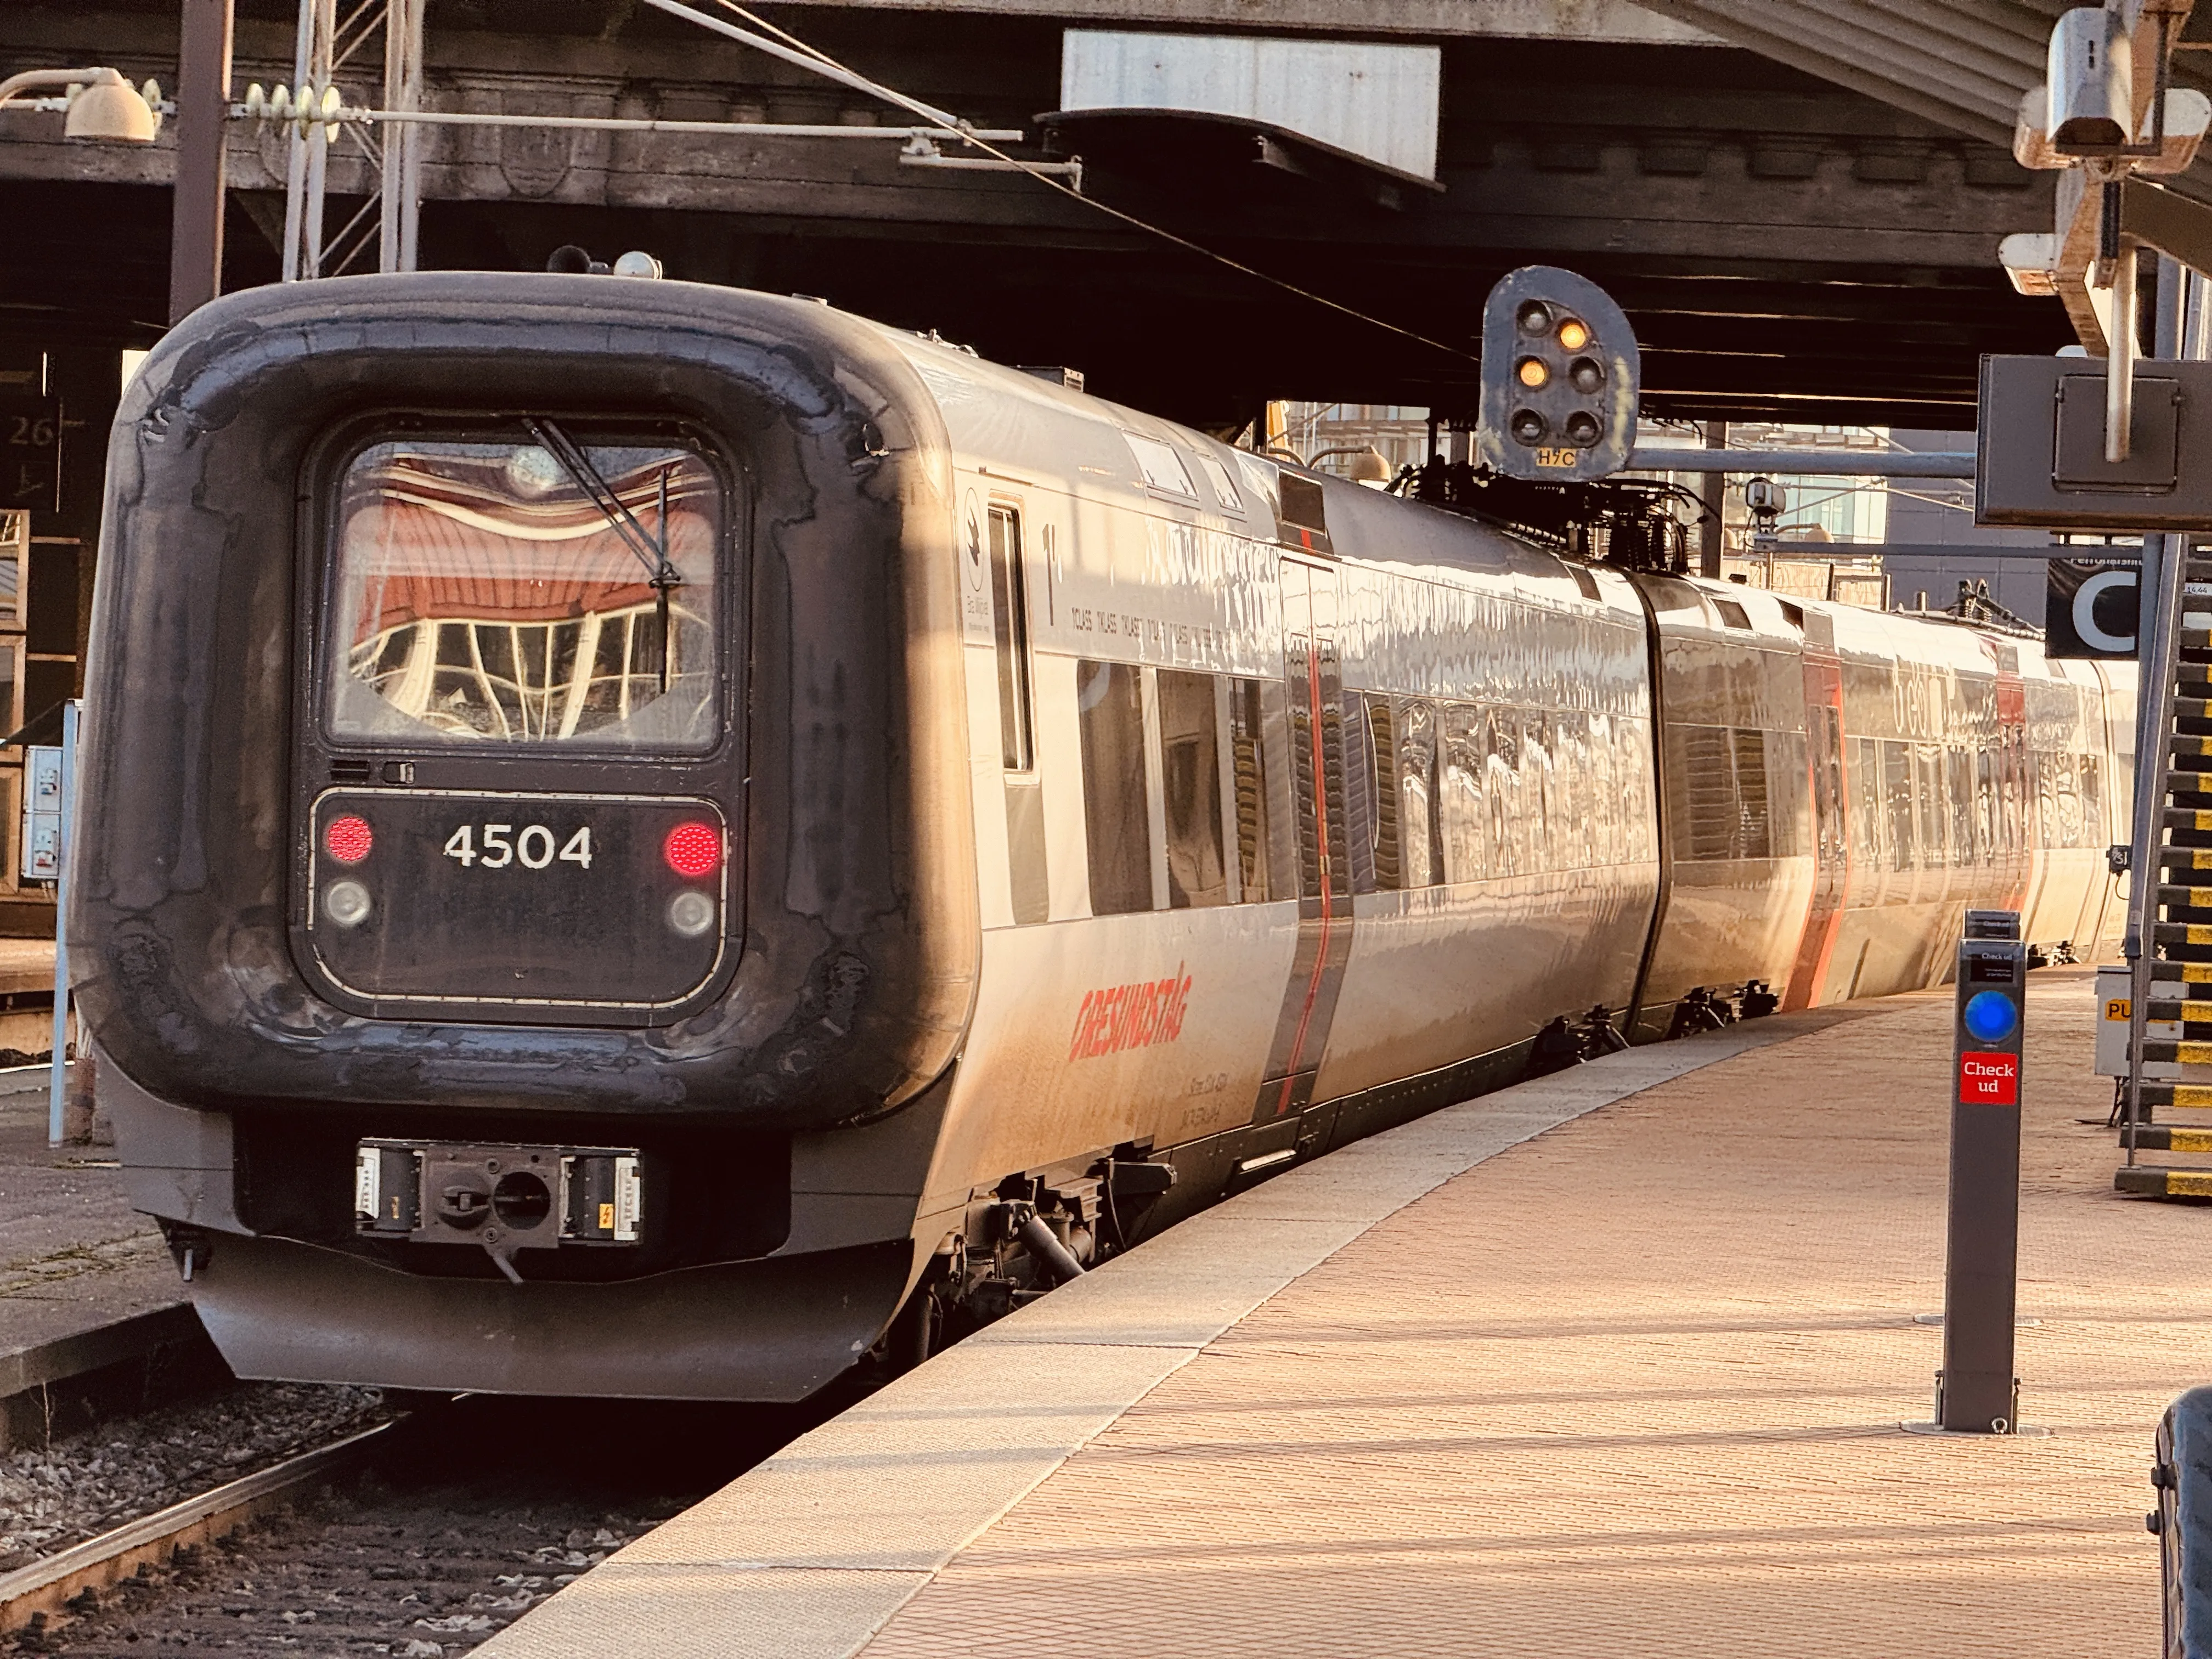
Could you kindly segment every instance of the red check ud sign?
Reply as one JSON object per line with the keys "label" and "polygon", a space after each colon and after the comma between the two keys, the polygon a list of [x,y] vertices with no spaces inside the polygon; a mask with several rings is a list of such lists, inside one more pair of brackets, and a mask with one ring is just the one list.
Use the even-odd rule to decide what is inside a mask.
{"label": "red check ud sign", "polygon": [[1965,1053],[1960,1056],[1959,1099],[1961,1103],[2011,1106],[2018,1105],[2019,1056],[2003,1053]]}

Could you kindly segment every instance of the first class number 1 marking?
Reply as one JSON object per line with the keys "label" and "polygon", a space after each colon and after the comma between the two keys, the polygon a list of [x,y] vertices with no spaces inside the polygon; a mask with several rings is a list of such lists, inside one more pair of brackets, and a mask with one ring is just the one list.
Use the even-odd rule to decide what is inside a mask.
{"label": "first class number 1 marking", "polygon": [[531,870],[544,870],[556,860],[574,863],[588,871],[594,854],[589,826],[578,828],[556,852],[556,832],[537,823],[523,827],[518,835],[509,823],[487,823],[480,827],[465,823],[455,830],[444,844],[443,854],[465,867],[503,868],[516,864]]}

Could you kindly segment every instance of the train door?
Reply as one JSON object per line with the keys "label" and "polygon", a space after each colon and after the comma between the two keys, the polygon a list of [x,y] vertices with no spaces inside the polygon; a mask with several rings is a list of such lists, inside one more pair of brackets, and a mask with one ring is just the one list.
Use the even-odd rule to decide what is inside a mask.
{"label": "train door", "polygon": [[1841,922],[1849,869],[1849,810],[1843,735],[1843,692],[1841,665],[1835,647],[1832,618],[1820,611],[1806,611],[1802,664],[1806,703],[1806,732],[1814,818],[1814,878],[1808,908],[1784,1006],[1789,1010],[1808,1006],[1820,999]]}
{"label": "train door", "polygon": [[1046,823],[1036,754],[1029,612],[1022,507],[1018,501],[994,496],[988,505],[988,544],[994,649],[998,697],[1010,893],[1013,921],[1018,924],[1044,921],[1049,911]]}
{"label": "train door", "polygon": [[1298,940],[1252,1121],[1256,1124],[1275,1123],[1308,1106],[1352,947],[1352,915],[1346,833],[1342,686],[1339,653],[1336,572],[1285,557],[1281,568],[1292,782],[1299,864]]}

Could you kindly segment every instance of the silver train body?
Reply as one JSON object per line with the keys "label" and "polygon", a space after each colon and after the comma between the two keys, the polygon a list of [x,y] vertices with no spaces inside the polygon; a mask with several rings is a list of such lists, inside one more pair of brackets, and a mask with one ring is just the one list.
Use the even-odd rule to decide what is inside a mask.
{"label": "silver train body", "polygon": [[[1966,908],[2015,908],[2045,952],[2092,954],[2118,923],[2104,848],[2125,836],[2132,676],[2045,658],[2034,641],[1717,584],[1575,564],[1470,520],[1300,471],[940,345],[794,301],[610,278],[446,277],[319,283],[315,314],[291,295],[229,300],[163,347],[118,419],[96,637],[90,811],[99,846],[75,899],[84,1000],[136,1201],[167,1225],[212,1332],[241,1374],[432,1388],[762,1399],[801,1397],[871,1352],[906,1360],[1201,1206],[1302,1160],[1612,1040],[1652,1041],[1719,1018],[1923,988],[1942,978]],[[163,474],[216,465],[252,396],[337,362],[331,401],[280,416],[306,429],[428,393],[360,390],[428,353],[447,365],[441,397],[512,411],[622,366],[625,410],[661,397],[711,426],[714,395],[665,391],[637,365],[679,357],[750,398],[728,442],[753,493],[725,570],[751,676],[745,759],[683,785],[726,817],[747,910],[691,1001],[632,1018],[361,1002],[318,980],[329,871],[308,855],[328,829],[323,750],[224,760],[221,696],[194,704],[173,686],[203,660],[283,687],[313,678],[316,590],[329,562],[307,528],[256,556],[304,573],[249,624],[159,593],[185,495],[265,489],[289,514],[307,460]],[[369,1237],[349,1183],[366,1152],[447,1145],[622,1148],[727,1175],[648,1187],[644,1223],[696,1241],[632,1271]],[[649,769],[601,782],[471,773],[450,743],[372,765],[330,739],[371,821],[382,779],[519,802],[651,794]],[[113,830],[137,804],[176,792],[186,802],[232,799],[270,863],[221,903],[191,908],[219,841]],[[832,629],[858,605],[803,544],[846,499],[890,554],[880,635]],[[792,781],[832,726],[888,781],[868,800]],[[902,912],[901,955],[833,941],[863,889]],[[135,699],[189,706],[161,750],[127,730]],[[238,562],[243,501],[206,535],[210,573]],[[821,688],[879,672],[892,690],[857,714]],[[793,918],[817,941],[785,963],[773,928]],[[780,475],[769,458],[789,431],[821,441]]]}

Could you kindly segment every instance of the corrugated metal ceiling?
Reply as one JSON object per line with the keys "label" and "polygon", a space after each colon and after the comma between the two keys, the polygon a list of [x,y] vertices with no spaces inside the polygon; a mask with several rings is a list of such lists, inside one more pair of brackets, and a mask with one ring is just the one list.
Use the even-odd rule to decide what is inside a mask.
{"label": "corrugated metal ceiling", "polygon": [[[1639,0],[1648,9],[1681,21],[1774,59],[1978,139],[2009,148],[2020,99],[2043,78],[2049,33],[2065,0]],[[2212,90],[2210,53],[2185,47],[2172,57],[2175,82]],[[2212,201],[2212,158],[2199,160],[2186,174],[2160,182],[2197,199]],[[2212,5],[2200,6],[2183,33],[2184,41],[2212,40]]]}

